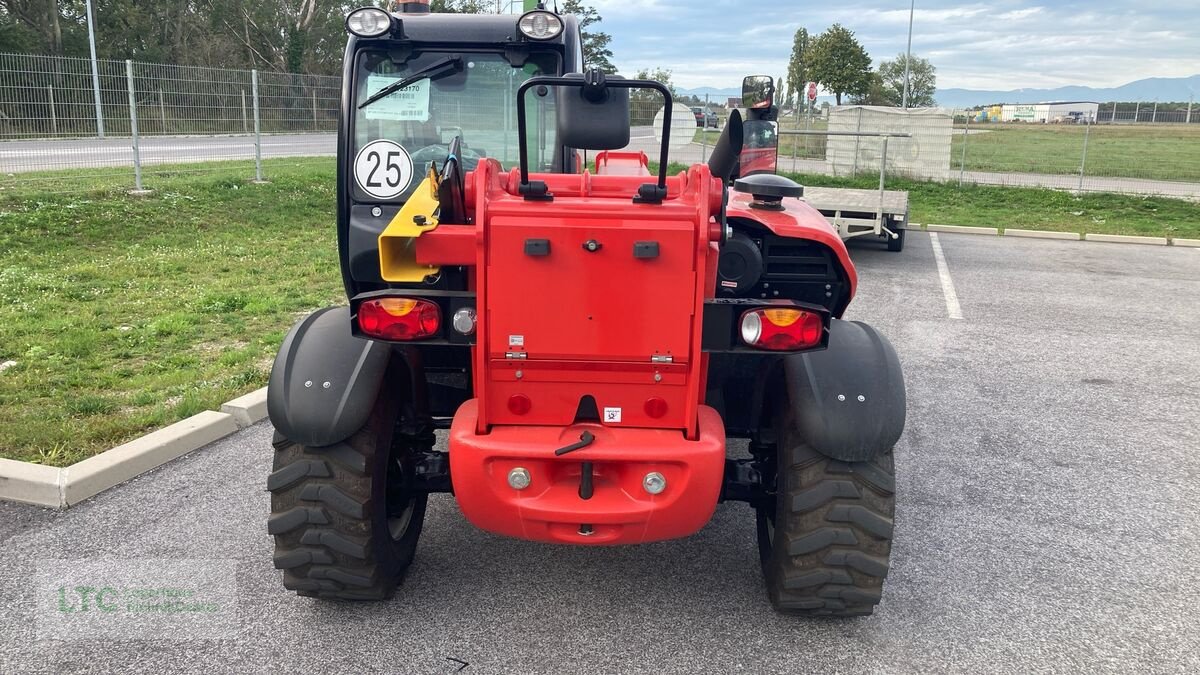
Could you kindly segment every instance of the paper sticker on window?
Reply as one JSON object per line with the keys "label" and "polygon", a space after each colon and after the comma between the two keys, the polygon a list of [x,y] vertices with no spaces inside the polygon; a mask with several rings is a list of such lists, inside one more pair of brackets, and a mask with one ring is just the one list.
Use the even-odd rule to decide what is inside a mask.
{"label": "paper sticker on window", "polygon": [[[362,111],[368,120],[388,120],[425,122],[429,119],[430,97],[430,79],[424,79],[389,95],[373,103]],[[402,78],[372,74],[367,77],[367,90],[363,100]]]}

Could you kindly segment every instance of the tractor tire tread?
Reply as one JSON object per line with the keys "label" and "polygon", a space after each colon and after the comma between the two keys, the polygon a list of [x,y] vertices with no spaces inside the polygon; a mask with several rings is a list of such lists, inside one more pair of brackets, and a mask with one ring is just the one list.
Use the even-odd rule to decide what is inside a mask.
{"label": "tractor tire tread", "polygon": [[780,441],[774,533],[769,556],[764,558],[763,569],[772,605],[783,614],[837,617],[869,615],[881,599],[883,583],[889,568],[888,558],[894,526],[894,464],[891,450],[865,462],[841,462],[821,455],[793,434],[785,433]]}

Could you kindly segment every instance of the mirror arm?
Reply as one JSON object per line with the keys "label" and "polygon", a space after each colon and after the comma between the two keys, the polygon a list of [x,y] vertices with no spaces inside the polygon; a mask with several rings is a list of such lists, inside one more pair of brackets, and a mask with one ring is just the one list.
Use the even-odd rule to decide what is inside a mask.
{"label": "mirror arm", "polygon": [[590,73],[583,79],[541,76],[528,79],[517,89],[517,113],[520,177],[519,192],[529,199],[534,195],[546,196],[544,182],[539,181],[542,192],[529,182],[526,119],[524,100],[527,91],[534,86],[555,86],[584,87],[586,96],[591,86],[592,96],[596,96],[595,89],[602,91],[609,87],[631,89],[647,88],[657,90],[665,101],[663,135],[660,153],[660,164],[657,184],[648,184],[639,189],[638,203],[661,203],[667,192],[667,169],[673,102],[670,90],[659,82],[648,80],[607,80],[601,73],[598,78],[590,78]]}

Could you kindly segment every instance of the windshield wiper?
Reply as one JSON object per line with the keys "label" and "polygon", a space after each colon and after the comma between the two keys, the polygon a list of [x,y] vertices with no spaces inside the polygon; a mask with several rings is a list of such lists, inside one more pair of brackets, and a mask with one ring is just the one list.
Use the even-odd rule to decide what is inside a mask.
{"label": "windshield wiper", "polygon": [[411,75],[381,89],[359,105],[357,109],[362,109],[375,102],[426,78],[435,79],[451,72],[461,70],[462,60],[458,55],[442,59]]}

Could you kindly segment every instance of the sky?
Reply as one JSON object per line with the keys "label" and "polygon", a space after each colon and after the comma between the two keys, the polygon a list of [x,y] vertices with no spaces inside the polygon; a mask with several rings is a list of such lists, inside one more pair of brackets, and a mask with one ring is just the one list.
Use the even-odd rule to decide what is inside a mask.
{"label": "sky", "polygon": [[[1076,85],[1114,87],[1147,77],[1183,77],[1200,74],[1200,0],[1144,0],[1140,2],[1101,0],[1055,2],[1016,0],[998,0],[988,3],[916,0],[912,53],[932,61],[937,70],[939,88],[1002,90]],[[632,75],[641,68],[671,68],[675,86],[692,89],[697,87],[738,88],[744,74],[785,75],[795,30],[803,26],[814,36],[837,22],[852,30],[877,64],[905,52],[910,4],[904,0],[846,0],[842,2],[814,2],[795,0],[757,0],[753,2],[714,2],[707,0],[584,0],[597,8],[603,20],[599,28],[613,36],[614,62],[623,74]]]}

